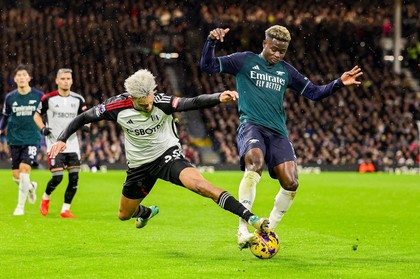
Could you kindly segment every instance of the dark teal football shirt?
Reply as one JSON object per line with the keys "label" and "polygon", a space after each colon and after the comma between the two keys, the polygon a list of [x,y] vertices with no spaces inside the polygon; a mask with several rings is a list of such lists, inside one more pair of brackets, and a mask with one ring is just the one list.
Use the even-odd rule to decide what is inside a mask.
{"label": "dark teal football shirt", "polygon": [[28,94],[24,95],[19,94],[17,90],[12,91],[6,95],[5,101],[5,105],[3,109],[3,113],[7,118],[7,136],[8,144],[12,146],[33,145],[39,146],[41,138],[41,133],[34,121],[33,116],[44,93],[36,89],[32,88]]}
{"label": "dark teal football shirt", "polygon": [[288,86],[292,86],[300,93],[310,81],[304,78],[289,80],[291,68],[283,61],[273,65],[269,65],[261,56],[251,52],[241,52],[219,58],[220,64],[220,71],[236,75],[236,84],[239,95],[238,105],[241,123],[247,122],[263,126],[271,129],[279,133],[284,136],[288,136],[286,125],[286,115],[283,102],[284,95]]}
{"label": "dark teal football shirt", "polygon": [[200,66],[202,70],[208,73],[227,73],[235,75],[236,79],[236,85],[239,96],[238,104],[241,123],[250,122],[271,129],[286,137],[289,135],[286,126],[286,114],[283,102],[283,98],[287,88],[291,88],[295,92],[309,99],[316,101],[320,100],[332,94],[344,86],[340,78],[337,79],[325,85],[315,85],[292,66],[283,60],[273,65],[269,65],[261,55],[249,51],[243,52],[237,52],[226,56],[216,57],[214,53],[217,41],[208,38],[204,46],[200,62]]}

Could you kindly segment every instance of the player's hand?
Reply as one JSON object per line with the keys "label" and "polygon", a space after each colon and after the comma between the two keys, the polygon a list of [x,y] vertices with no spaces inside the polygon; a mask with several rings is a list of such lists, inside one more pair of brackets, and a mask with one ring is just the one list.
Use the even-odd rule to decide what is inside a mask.
{"label": "player's hand", "polygon": [[45,126],[41,129],[41,133],[45,136],[47,136],[51,134],[52,132],[51,133],[52,129],[50,128]]}
{"label": "player's hand", "polygon": [[358,85],[362,83],[356,79],[362,75],[364,74],[359,66],[355,66],[352,70],[344,72],[341,77],[341,79],[344,85],[351,85],[355,84]]}
{"label": "player's hand", "polygon": [[239,98],[238,93],[237,91],[230,91],[228,90],[221,93],[220,98],[221,103],[225,103],[237,100]]}
{"label": "player's hand", "polygon": [[224,40],[224,36],[231,30],[228,28],[224,29],[220,28],[215,28],[217,29],[212,30],[209,35],[212,40],[220,40],[218,41],[223,42]]}
{"label": "player's hand", "polygon": [[90,133],[91,130],[89,126],[85,125],[84,126],[83,125],[81,129],[82,131],[82,132],[86,133]]}
{"label": "player's hand", "polygon": [[60,153],[66,149],[66,143],[62,141],[58,141],[52,145],[50,151],[48,153],[49,158],[53,159]]}

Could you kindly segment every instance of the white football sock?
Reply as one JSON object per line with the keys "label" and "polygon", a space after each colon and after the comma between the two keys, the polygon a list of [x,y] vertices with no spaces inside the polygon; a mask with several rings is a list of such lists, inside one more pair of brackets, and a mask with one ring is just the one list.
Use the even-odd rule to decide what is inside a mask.
{"label": "white football sock", "polygon": [[71,204],[65,203],[63,203],[62,207],[61,212],[66,212],[64,211],[70,210],[70,208]]}
{"label": "white football sock", "polygon": [[295,199],[296,191],[288,191],[282,188],[281,188],[279,192],[276,196],[274,201],[274,205],[269,218],[269,228],[272,229],[276,228],[276,227],[279,223],[284,215],[288,210],[292,204],[294,197]]}
{"label": "white football sock", "polygon": [[19,193],[18,194],[18,202],[17,207],[23,209],[25,205],[27,197],[29,190],[32,186],[30,181],[30,177],[29,173],[20,173]]}
{"label": "white football sock", "polygon": [[[239,186],[238,194],[239,202],[244,205],[244,207],[251,211],[255,199],[256,193],[256,186],[259,181],[261,177],[257,172],[251,171],[245,171],[244,175]],[[248,228],[248,223],[240,217],[239,222],[238,233],[249,233]]]}
{"label": "white football sock", "polygon": [[43,196],[42,197],[43,200],[50,200],[50,195],[49,195],[44,192]]}

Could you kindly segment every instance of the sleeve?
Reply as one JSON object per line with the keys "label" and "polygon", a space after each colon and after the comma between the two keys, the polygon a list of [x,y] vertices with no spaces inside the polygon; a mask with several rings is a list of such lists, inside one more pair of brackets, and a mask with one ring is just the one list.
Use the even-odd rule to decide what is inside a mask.
{"label": "sleeve", "polygon": [[0,120],[0,131],[2,131],[6,128],[8,119],[8,116],[3,114],[3,115]]}
{"label": "sleeve", "polygon": [[80,94],[79,99],[79,103],[80,101],[78,112],[78,114],[80,114],[85,111],[87,110],[87,106],[86,105],[85,100]]}
{"label": "sleeve", "polygon": [[216,40],[212,40],[208,37],[204,45],[200,61],[200,66],[201,70],[210,74],[214,73],[218,73],[221,72],[219,60],[215,57],[215,52]]}
{"label": "sleeve", "polygon": [[318,101],[329,96],[333,94],[337,91],[344,86],[340,78],[337,79],[325,85],[321,85],[319,86],[312,83],[308,78],[304,76],[293,67],[286,63],[286,68],[288,69],[289,81],[288,87],[289,87],[299,94],[309,99],[314,101]]}
{"label": "sleeve", "polygon": [[155,97],[155,105],[167,114],[170,114],[174,112],[187,111],[196,109],[212,107],[216,105],[221,103],[220,98],[221,93],[215,93],[213,94],[206,94],[191,98],[180,97],[168,96],[165,94],[157,94]]}
{"label": "sleeve", "polygon": [[211,74],[214,73],[227,73],[235,75],[239,72],[243,65],[246,58],[251,52],[239,52],[228,55],[227,56],[215,57],[215,52],[216,40],[212,40],[208,38],[204,46],[200,62],[200,67],[203,71]]}
{"label": "sleeve", "polygon": [[0,120],[0,131],[2,131],[6,128],[8,120],[8,117],[10,113],[10,109],[8,105],[7,104],[8,97],[7,95],[5,100],[2,112],[2,116]]}
{"label": "sleeve", "polygon": [[80,128],[86,124],[99,121],[100,120],[104,119],[103,115],[97,114],[97,109],[98,108],[94,107],[80,114],[71,121],[68,125],[60,134],[57,139],[57,141],[61,141],[66,142],[68,138]]}
{"label": "sleeve", "polygon": [[65,142],[71,135],[79,129],[86,124],[102,120],[117,121],[118,113],[122,110],[131,107],[131,101],[127,97],[127,95],[121,94],[108,99],[103,103],[95,106],[87,110],[80,114],[72,120],[66,128],[62,131],[57,140]]}
{"label": "sleeve", "polygon": [[42,97],[40,102],[39,103],[37,108],[37,112],[41,115],[44,115],[48,109],[48,101],[49,99],[45,97],[45,94],[44,97]]}
{"label": "sleeve", "polygon": [[222,56],[218,58],[220,63],[221,72],[236,75],[242,68],[244,64],[247,57],[251,54],[253,53],[250,52],[238,52],[226,56]]}
{"label": "sleeve", "polygon": [[11,109],[8,101],[10,97],[9,96],[11,95],[7,95],[5,99],[3,108],[2,113],[5,116],[9,116],[11,112]]}
{"label": "sleeve", "polygon": [[190,98],[183,98],[177,97],[173,98],[172,102],[172,106],[174,109],[174,111],[185,111],[204,108],[207,108],[215,106],[221,103],[220,101],[220,97],[221,93],[213,93],[215,94],[210,94],[200,95],[196,97]]}
{"label": "sleeve", "polygon": [[344,87],[343,81],[339,78],[331,82],[326,85],[318,86],[311,83],[307,86],[302,95],[309,99],[316,101],[321,100],[333,94],[343,87]]}

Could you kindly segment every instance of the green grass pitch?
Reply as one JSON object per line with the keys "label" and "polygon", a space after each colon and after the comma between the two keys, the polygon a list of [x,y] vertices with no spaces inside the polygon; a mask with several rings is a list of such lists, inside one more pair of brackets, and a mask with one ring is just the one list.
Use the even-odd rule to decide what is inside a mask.
{"label": "green grass pitch", "polygon": [[[213,201],[201,197],[189,191],[162,181],[158,182],[150,194],[144,201],[145,205],[158,205],[161,213],[141,230],[135,229],[133,220],[122,222],[117,219],[118,206],[122,185],[125,175],[125,171],[110,171],[106,173],[81,173],[78,192],[72,204],[72,212],[79,218],[70,220],[58,217],[67,181],[66,177],[53,194],[48,217],[44,217],[38,212],[39,201],[50,175],[48,171],[34,170],[31,176],[32,180],[38,181],[38,202],[34,205],[26,204],[25,216],[12,216],[17,200],[17,186],[11,179],[11,171],[0,170],[0,278],[242,278],[420,278],[420,176],[414,175],[338,173],[300,174],[300,187],[293,205],[276,230],[281,242],[281,251],[271,260],[261,260],[255,257],[247,250],[239,251],[236,246],[237,217],[219,208]],[[268,216],[279,186],[265,171],[257,189],[257,196],[253,210],[257,215]],[[204,174],[211,182],[229,191],[237,198],[237,188],[242,176],[242,172],[226,172],[218,171],[213,174]]]}

